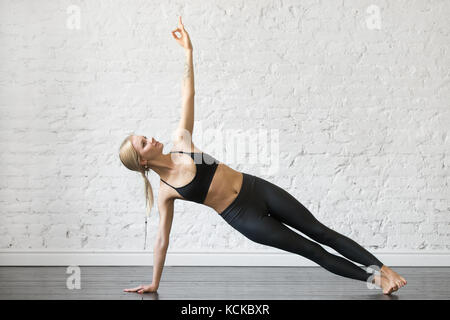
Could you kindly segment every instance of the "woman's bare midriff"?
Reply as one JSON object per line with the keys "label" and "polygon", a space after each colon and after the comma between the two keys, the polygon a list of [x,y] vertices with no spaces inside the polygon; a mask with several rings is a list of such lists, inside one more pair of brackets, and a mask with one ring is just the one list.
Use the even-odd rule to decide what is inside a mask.
{"label": "woman's bare midriff", "polygon": [[220,215],[233,201],[237,196],[241,188],[243,180],[243,175],[242,173],[231,168],[225,164],[219,163],[215,173],[208,191],[207,197],[205,199],[204,204],[212,208]]}

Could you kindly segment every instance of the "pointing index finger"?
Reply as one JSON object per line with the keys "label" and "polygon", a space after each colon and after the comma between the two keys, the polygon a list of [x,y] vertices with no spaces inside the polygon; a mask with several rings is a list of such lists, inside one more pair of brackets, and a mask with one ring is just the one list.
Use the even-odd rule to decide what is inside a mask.
{"label": "pointing index finger", "polygon": [[181,26],[181,27],[184,31],[184,27],[181,16],[179,16],[179,22]]}

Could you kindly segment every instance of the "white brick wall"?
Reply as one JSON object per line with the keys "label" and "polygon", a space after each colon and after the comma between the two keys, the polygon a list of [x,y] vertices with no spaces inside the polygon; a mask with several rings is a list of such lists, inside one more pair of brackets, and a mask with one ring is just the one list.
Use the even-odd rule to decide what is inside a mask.
{"label": "white brick wall", "polygon": [[[169,33],[177,26],[177,15],[181,14],[193,41],[196,94],[196,119],[194,139],[199,148],[219,158],[220,143],[210,137],[201,143],[201,132],[224,125],[224,129],[279,129],[280,169],[274,174],[266,175],[263,166],[241,162],[227,163],[233,168],[263,177],[285,188],[300,200],[322,222],[371,249],[428,251],[450,249],[450,138],[449,134],[450,114],[450,1],[444,1],[231,1],[79,1],[24,1],[0,0],[0,249],[138,250],[143,248],[145,204],[142,177],[123,168],[118,157],[118,146],[129,131],[154,136],[166,144],[164,152],[169,152],[171,134],[179,121],[184,53]],[[194,252],[229,249],[274,251],[250,241],[229,226],[210,208],[177,200],[170,247],[171,252],[187,250]],[[66,11],[71,4],[80,7],[80,29],[68,29],[67,22],[73,14]],[[148,225],[147,248],[151,248],[158,222],[156,204]],[[371,13],[366,11],[371,4],[380,8],[380,29],[370,28]],[[156,199],[159,179],[154,172],[151,177]]]}

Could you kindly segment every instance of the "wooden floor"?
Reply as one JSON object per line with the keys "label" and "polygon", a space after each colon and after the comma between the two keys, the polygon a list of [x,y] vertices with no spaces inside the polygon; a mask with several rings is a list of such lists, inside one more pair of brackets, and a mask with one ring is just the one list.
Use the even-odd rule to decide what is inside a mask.
{"label": "wooden floor", "polygon": [[390,296],[383,295],[380,289],[367,289],[367,283],[335,275],[320,267],[178,267],[165,266],[161,283],[157,293],[140,294],[123,292],[123,288],[129,288],[142,284],[150,284],[152,276],[152,267],[131,267],[91,266],[81,267],[81,288],[69,290],[66,285],[67,278],[71,275],[66,274],[66,267],[9,267],[0,267],[0,300],[17,299],[87,299],[91,300],[108,299],[173,299],[177,300],[194,299],[225,300],[248,299],[300,300],[335,299],[345,300],[349,299],[370,300],[406,299],[437,300],[450,299],[450,267],[393,267],[391,268],[406,278],[408,284]]}

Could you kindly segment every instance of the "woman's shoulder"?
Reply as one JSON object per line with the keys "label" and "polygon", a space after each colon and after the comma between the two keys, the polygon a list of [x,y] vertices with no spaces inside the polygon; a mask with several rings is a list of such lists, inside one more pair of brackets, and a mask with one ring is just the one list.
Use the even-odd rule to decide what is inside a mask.
{"label": "woman's shoulder", "polygon": [[192,152],[197,153],[201,153],[202,151],[196,147],[192,140],[188,142],[183,140],[175,140],[174,142],[173,140],[173,145],[170,151],[171,152],[180,151],[188,153]]}
{"label": "woman's shoulder", "polygon": [[160,184],[158,196],[158,199],[163,199],[172,200],[183,199],[179,194],[178,192],[173,189],[173,188],[162,182],[161,178],[160,180]]}

